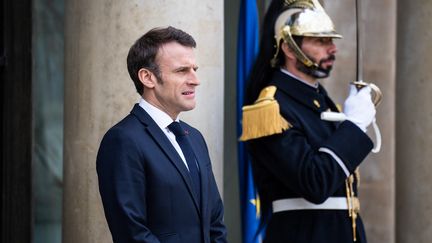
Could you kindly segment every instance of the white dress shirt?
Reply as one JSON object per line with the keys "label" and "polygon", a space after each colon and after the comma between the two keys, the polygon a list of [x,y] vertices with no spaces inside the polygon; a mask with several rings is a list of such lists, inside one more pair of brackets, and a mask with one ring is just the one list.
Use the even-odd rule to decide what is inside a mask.
{"label": "white dress shirt", "polygon": [[[173,122],[174,122],[170,116],[169,115],[158,108],[149,103],[142,98],[141,97],[139,104],[139,106],[145,110],[156,123],[164,133],[167,137],[178,153],[182,159],[187,169],[189,170],[188,166],[185,159],[184,155],[178,143],[177,143],[175,135],[168,129],[168,125],[169,125]],[[179,122],[178,116],[175,120],[177,122]]]}

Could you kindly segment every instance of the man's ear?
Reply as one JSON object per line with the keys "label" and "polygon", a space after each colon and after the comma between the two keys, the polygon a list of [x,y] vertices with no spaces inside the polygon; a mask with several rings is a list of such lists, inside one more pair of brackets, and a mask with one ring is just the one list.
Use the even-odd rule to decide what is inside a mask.
{"label": "man's ear", "polygon": [[296,57],[294,53],[291,49],[286,42],[283,42],[281,46],[281,48],[285,56],[290,59],[296,59]]}
{"label": "man's ear", "polygon": [[153,73],[149,70],[144,68],[141,68],[138,72],[138,77],[143,85],[147,88],[152,88],[154,87],[156,82],[156,78]]}

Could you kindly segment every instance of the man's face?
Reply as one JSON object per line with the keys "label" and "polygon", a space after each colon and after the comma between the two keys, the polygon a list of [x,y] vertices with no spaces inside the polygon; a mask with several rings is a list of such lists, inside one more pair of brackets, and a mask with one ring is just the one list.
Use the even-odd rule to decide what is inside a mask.
{"label": "man's face", "polygon": [[304,37],[302,43],[301,48],[305,55],[314,62],[318,64],[319,68],[316,72],[309,70],[304,70],[306,67],[302,63],[298,63],[298,69],[304,72],[307,71],[307,74],[314,76],[316,78],[323,78],[328,77],[331,70],[333,66],[335,59],[335,53],[338,51],[331,37]]}
{"label": "man's face", "polygon": [[151,103],[169,115],[173,118],[177,117],[180,112],[192,110],[196,106],[195,95],[195,89],[200,83],[196,74],[197,67],[193,48],[183,46],[176,42],[171,42],[166,44],[165,44],[160,48],[156,57],[156,62],[159,66],[161,79],[156,82],[153,91],[153,98]]}

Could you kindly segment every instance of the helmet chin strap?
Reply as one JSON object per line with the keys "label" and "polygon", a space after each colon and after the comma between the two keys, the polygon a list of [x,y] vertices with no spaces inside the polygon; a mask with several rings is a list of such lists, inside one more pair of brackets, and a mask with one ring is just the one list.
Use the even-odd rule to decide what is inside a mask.
{"label": "helmet chin strap", "polygon": [[300,61],[301,62],[297,62],[297,68],[302,72],[317,79],[327,78],[329,76],[331,69],[324,69],[315,63],[314,64],[316,65],[308,66],[304,64],[304,63]]}

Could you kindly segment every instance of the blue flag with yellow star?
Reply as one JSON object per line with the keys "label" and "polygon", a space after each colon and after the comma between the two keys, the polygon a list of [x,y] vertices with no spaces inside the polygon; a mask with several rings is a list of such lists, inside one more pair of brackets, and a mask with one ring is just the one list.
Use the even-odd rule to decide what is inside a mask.
{"label": "blue flag with yellow star", "polygon": [[[242,0],[240,7],[240,16],[238,30],[237,55],[237,134],[239,138],[242,130],[241,124],[242,116],[242,108],[244,100],[244,92],[247,85],[247,79],[258,51],[259,37],[259,26],[257,5],[255,0]],[[260,213],[259,212],[259,199],[255,187],[253,179],[249,156],[245,150],[243,142],[238,142],[238,148],[239,170],[241,211],[242,223],[242,236],[244,243],[256,243],[261,242],[260,237],[256,234],[258,229]]]}

